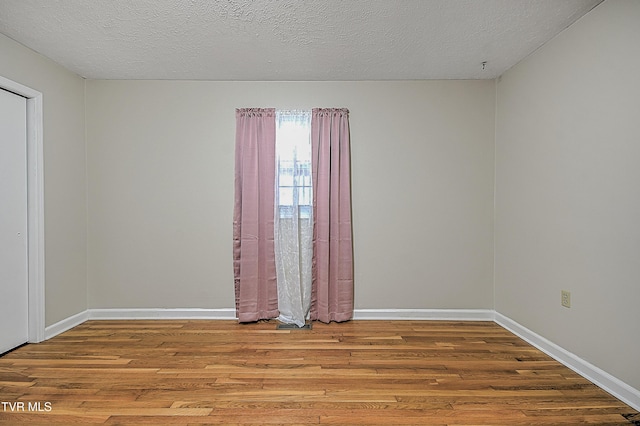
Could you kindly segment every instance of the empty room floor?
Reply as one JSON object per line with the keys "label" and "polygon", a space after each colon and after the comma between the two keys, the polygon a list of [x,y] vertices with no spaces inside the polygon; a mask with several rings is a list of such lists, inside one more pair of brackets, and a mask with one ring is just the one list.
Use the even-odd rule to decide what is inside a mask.
{"label": "empty room floor", "polygon": [[0,357],[0,424],[60,425],[79,424],[168,424],[191,425],[217,424],[462,425],[560,425],[565,424],[640,425],[638,412],[493,322],[409,321],[356,321],[326,324],[314,323],[312,330],[277,330],[275,320],[249,324],[218,320],[129,320],[125,321],[89,321],[43,343],[26,345]]}

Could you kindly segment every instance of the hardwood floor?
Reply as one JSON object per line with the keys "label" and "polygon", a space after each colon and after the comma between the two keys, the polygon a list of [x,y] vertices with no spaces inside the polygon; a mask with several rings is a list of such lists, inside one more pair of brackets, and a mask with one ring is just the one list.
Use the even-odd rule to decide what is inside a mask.
{"label": "hardwood floor", "polygon": [[233,321],[90,321],[43,343],[24,346],[0,358],[0,424],[60,425],[89,424],[125,425],[164,424],[200,425],[210,424],[469,425],[572,425],[577,424],[620,425],[640,424],[639,413],[494,323],[488,322],[397,321],[355,321],[339,324],[314,323],[312,330],[277,330],[275,321],[241,325]]}

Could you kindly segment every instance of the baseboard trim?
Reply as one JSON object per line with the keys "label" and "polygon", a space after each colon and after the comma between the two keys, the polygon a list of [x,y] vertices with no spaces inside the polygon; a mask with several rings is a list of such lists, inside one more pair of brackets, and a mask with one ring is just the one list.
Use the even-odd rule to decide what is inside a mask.
{"label": "baseboard trim", "polygon": [[[234,308],[205,309],[191,308],[117,308],[113,309],[89,309],[45,328],[45,340],[49,339],[89,320],[120,320],[143,319],[206,319],[233,320],[237,319]],[[494,321],[494,310],[430,309],[355,309],[354,314],[354,320],[439,320],[462,321]]]}
{"label": "baseboard trim", "polygon": [[[355,309],[354,314],[354,320],[446,320],[469,321],[494,321],[494,310],[470,309],[466,310],[458,309]],[[232,320],[237,319],[235,309],[231,308],[211,309],[193,309],[189,308],[165,309],[132,309],[88,309],[88,319],[96,320],[141,319],[221,319]]]}
{"label": "baseboard trim", "polygon": [[45,340],[52,338],[79,325],[89,320],[119,320],[144,319],[236,319],[235,313],[235,309],[230,308],[220,309],[200,309],[191,308],[187,309],[89,309],[74,315],[45,328]]}
{"label": "baseboard trim", "polygon": [[83,323],[89,319],[89,311],[84,311],[77,314],[71,316],[52,325],[45,328],[44,336],[44,340],[47,340],[73,328]]}
{"label": "baseboard trim", "polygon": [[159,309],[88,309],[89,319],[94,320],[115,320],[138,319],[201,319],[231,320],[236,319],[235,309],[231,308],[213,309],[183,308],[161,308]]}
{"label": "baseboard trim", "polygon": [[493,321],[494,317],[494,310],[470,309],[356,309],[354,312],[354,320],[438,320],[461,321]]}
{"label": "baseboard trim", "polygon": [[523,326],[511,319],[495,311],[495,322],[561,363],[582,376],[604,390],[635,409],[640,411],[640,390],[634,388],[617,378],[597,367]]}

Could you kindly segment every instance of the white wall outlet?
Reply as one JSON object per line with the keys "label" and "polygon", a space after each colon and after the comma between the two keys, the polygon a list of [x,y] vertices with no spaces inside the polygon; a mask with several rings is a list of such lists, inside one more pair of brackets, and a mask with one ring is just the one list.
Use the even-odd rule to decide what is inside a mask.
{"label": "white wall outlet", "polygon": [[567,308],[570,308],[571,306],[571,295],[569,291],[562,290],[561,293],[561,305]]}

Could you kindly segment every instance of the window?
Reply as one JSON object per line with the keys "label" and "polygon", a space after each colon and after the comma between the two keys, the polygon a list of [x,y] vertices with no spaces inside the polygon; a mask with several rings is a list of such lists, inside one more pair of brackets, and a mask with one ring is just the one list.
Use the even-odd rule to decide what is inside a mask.
{"label": "window", "polygon": [[276,200],[276,207],[279,218],[289,218],[310,219],[312,212],[311,154],[310,131],[310,125],[311,113],[306,111],[276,111],[276,185],[277,189]]}

